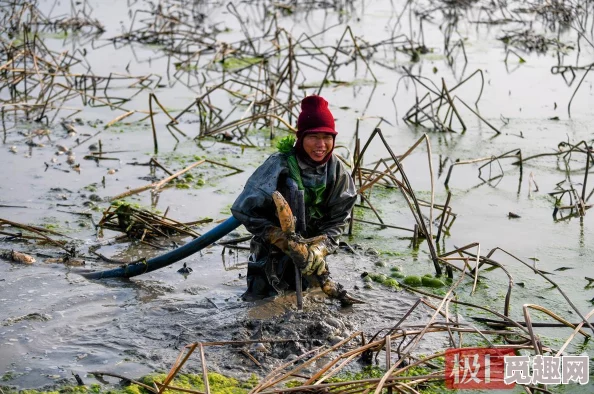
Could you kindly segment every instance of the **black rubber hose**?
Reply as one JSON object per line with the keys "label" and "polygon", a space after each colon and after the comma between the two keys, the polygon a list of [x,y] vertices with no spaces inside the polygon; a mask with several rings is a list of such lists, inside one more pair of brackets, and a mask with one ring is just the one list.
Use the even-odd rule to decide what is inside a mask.
{"label": "black rubber hose", "polygon": [[114,269],[97,272],[83,273],[81,275],[88,279],[99,279],[120,277],[127,278],[133,277],[165,267],[181,260],[195,253],[212,244],[241,225],[241,223],[232,216],[225,221],[201,236],[192,241],[187,244],[169,252],[146,261],[133,264],[128,264]]}

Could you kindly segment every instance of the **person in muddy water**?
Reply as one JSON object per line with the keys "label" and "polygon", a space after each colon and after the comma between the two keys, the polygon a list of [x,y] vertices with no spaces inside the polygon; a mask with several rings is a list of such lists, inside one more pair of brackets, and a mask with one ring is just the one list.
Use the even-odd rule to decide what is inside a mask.
{"label": "person in muddy water", "polygon": [[313,95],[303,98],[297,124],[296,142],[293,147],[279,144],[279,152],[271,155],[249,178],[242,192],[232,206],[231,212],[253,235],[250,247],[251,252],[247,274],[247,289],[243,299],[263,298],[276,295],[290,289],[295,289],[295,270],[293,261],[288,255],[286,235],[280,229],[272,194],[276,189],[287,198],[287,177],[293,179],[300,189],[304,189],[306,220],[306,233],[301,235],[307,238],[326,234],[326,239],[307,245],[307,260],[298,262],[298,267],[303,274],[303,289],[308,287],[306,276],[326,272],[326,256],[336,251],[339,237],[343,232],[356,198],[356,192],[353,180],[333,152],[337,133],[333,116],[328,107],[328,102],[320,96]]}

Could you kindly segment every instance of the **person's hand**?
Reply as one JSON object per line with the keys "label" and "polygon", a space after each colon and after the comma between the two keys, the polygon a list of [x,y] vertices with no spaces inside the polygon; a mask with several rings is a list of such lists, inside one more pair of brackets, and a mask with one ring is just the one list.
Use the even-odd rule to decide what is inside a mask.
{"label": "person's hand", "polygon": [[266,232],[264,237],[266,241],[273,245],[274,245],[291,258],[294,263],[300,270],[307,266],[309,251],[308,247],[304,244],[293,240],[283,231],[279,227],[271,226]]}
{"label": "person's hand", "polygon": [[326,265],[325,258],[328,253],[325,243],[323,241],[311,244],[308,248],[308,254],[306,267],[301,270],[304,275],[314,275],[312,274],[320,275],[324,273],[327,269]]}
{"label": "person's hand", "polygon": [[284,252],[287,253],[289,252],[289,248],[287,234],[278,227],[272,226],[265,232],[265,239],[271,244],[276,246]]}

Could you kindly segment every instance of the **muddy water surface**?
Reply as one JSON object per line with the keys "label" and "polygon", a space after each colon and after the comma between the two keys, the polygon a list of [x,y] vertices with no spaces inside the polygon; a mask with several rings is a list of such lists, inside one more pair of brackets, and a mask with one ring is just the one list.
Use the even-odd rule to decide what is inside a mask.
{"label": "muddy water surface", "polygon": [[[7,385],[24,388],[48,385],[71,379],[71,371],[84,375],[92,370],[106,370],[137,377],[154,370],[168,369],[184,344],[197,341],[291,338],[309,339],[305,347],[330,342],[360,329],[370,334],[395,323],[418,296],[377,285],[368,290],[359,276],[364,272],[390,273],[389,266],[398,265],[408,274],[433,272],[425,242],[418,250],[411,249],[410,233],[358,224],[349,243],[361,245],[355,256],[344,251],[328,259],[334,278],[370,302],[344,311],[315,292],[306,294],[306,312],[296,312],[291,294],[270,302],[246,303],[238,299],[245,289],[245,250],[221,259],[222,246],[215,246],[184,260],[195,271],[186,278],[176,272],[182,263],[130,280],[88,281],[76,273],[81,269],[111,269],[108,263],[87,259],[85,268],[43,263],[48,257],[37,256],[37,263],[28,267],[0,261],[0,368]],[[577,42],[576,27],[548,30],[532,14],[513,13],[527,23],[485,24],[480,2],[461,14],[452,37],[464,43],[467,63],[460,51],[450,66],[443,50],[445,18],[438,10],[422,24],[425,44],[431,51],[414,63],[408,54],[379,51],[370,63],[379,83],[374,85],[362,62],[339,69],[331,79],[348,82],[325,85],[321,92],[329,101],[339,129],[338,143],[353,150],[357,118],[361,140],[365,141],[382,116],[381,128],[393,150],[399,155],[427,132],[431,146],[437,203],[443,204],[447,193],[444,182],[452,162],[495,156],[520,148],[524,157],[556,150],[560,142],[591,142],[593,91],[590,73],[573,99],[570,118],[566,107],[584,71],[576,71],[577,79],[569,86],[561,76],[550,72],[558,60],[578,67],[593,62],[592,34]],[[66,109],[52,113],[51,140],[36,140],[44,146],[30,147],[24,134],[41,126],[21,119],[6,124],[0,156],[0,217],[17,222],[48,226],[71,237],[80,250],[120,234],[107,232],[99,239],[90,219],[72,212],[90,212],[97,223],[110,197],[161,178],[163,174],[130,163],[147,163],[154,151],[150,122],[138,114],[105,130],[103,126],[122,112],[87,106],[73,99],[67,105],[83,110],[74,116],[77,133],[69,136],[59,121],[71,114]],[[549,196],[568,175],[576,190],[581,191],[585,160],[575,155],[568,174],[563,162],[549,156],[527,162],[521,171],[509,158],[491,166],[492,176],[504,175],[488,183],[478,178],[478,164],[455,166],[449,184],[456,221],[440,247],[446,250],[479,241],[483,255],[498,246],[549,273],[584,315],[592,308],[586,277],[593,277],[591,216],[555,221],[552,217],[555,199]],[[183,115],[180,127],[188,136],[177,143],[165,129],[166,116],[155,117],[159,138],[158,161],[177,171],[202,156],[243,169],[242,174],[216,165],[198,167],[193,173],[205,183],[189,190],[169,188],[155,202],[147,191],[129,199],[179,220],[224,219],[230,215],[229,208],[248,176],[273,150],[266,131],[250,133],[251,148],[210,139],[192,141],[199,128],[191,116]],[[152,74],[164,78],[151,91],[175,115],[205,90],[188,84],[185,74],[173,72],[160,44],[112,43],[108,39],[130,29],[132,19],[124,2],[88,2],[95,8],[92,15],[103,23],[107,31],[93,41],[77,33],[65,37],[46,36],[45,44],[58,51],[86,49],[86,60],[98,76],[113,73]],[[320,8],[279,15],[279,21],[292,35],[324,33],[317,37],[317,45],[335,45],[348,24],[357,37],[377,43],[396,32],[420,37],[418,14],[410,13],[405,2],[355,2],[337,10]],[[484,72],[484,89],[478,106],[481,116],[502,132],[498,135],[460,104],[459,108],[468,129],[465,133],[443,133],[407,126],[401,118],[427,90],[403,77],[406,71],[428,78],[440,88],[442,77],[450,88],[479,68]],[[523,321],[521,306],[526,303],[542,304],[572,322],[581,320],[554,287],[508,256],[496,253],[493,257],[505,265],[514,277],[511,315]],[[526,29],[532,19],[535,31],[573,46],[560,55],[553,47],[543,53],[519,51],[525,63],[511,54],[505,64],[506,49],[498,38],[515,29]],[[502,311],[508,278],[499,271],[488,272],[471,298],[471,284],[462,285],[459,296]],[[216,26],[219,41],[233,42],[245,37],[243,29],[222,2],[201,8],[207,26]],[[377,191],[374,201],[386,223],[411,228],[414,221],[400,193]],[[423,145],[402,163],[420,199],[431,199],[427,150]],[[209,350],[209,368],[238,375],[256,369],[252,361],[231,349]],[[98,252],[115,259],[130,260],[161,253],[152,249],[108,242]],[[252,36],[256,38],[265,6],[237,4]],[[0,247],[56,256],[61,251],[3,239]],[[479,97],[480,81],[477,75],[455,93],[470,105]],[[82,159],[100,139],[103,150],[119,160],[92,161]],[[142,91],[125,104],[127,109],[148,111],[148,90]],[[538,329],[556,347],[571,333],[567,329]],[[74,171],[58,151],[57,144],[73,148],[81,171]],[[326,70],[303,69],[303,84],[319,85]],[[365,160],[370,163],[388,155],[381,145],[374,141]],[[205,72],[198,77],[213,87],[222,75]],[[214,100],[226,112],[234,104],[220,92]],[[52,14],[70,14],[69,3],[56,5]],[[423,345],[427,351],[446,345],[442,338]],[[509,11],[527,7],[525,2],[510,2]],[[275,361],[290,356],[272,348]],[[117,92],[129,98],[134,92],[122,86]],[[150,9],[148,4],[139,1],[131,9]],[[372,213],[359,211],[360,218],[375,220]],[[576,353],[593,351],[577,342]],[[48,14],[53,5],[42,2],[39,7]],[[429,9],[433,5],[418,3],[417,10]],[[467,319],[477,311],[460,310]],[[428,317],[417,313],[414,322]],[[521,216],[510,220],[509,211]],[[348,158],[348,149],[338,149]],[[247,233],[241,227],[235,236]],[[309,95],[318,89],[304,89]]]}

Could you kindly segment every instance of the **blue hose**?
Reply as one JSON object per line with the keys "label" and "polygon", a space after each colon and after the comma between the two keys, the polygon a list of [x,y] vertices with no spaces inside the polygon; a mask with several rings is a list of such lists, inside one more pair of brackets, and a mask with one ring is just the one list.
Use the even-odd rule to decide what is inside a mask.
{"label": "blue hose", "polygon": [[110,270],[81,274],[88,279],[99,279],[120,277],[129,278],[159,269],[165,267],[181,260],[199,251],[212,244],[241,225],[241,223],[232,216],[225,221],[201,236],[192,241],[187,244],[169,252],[146,261],[133,264],[129,264]]}

